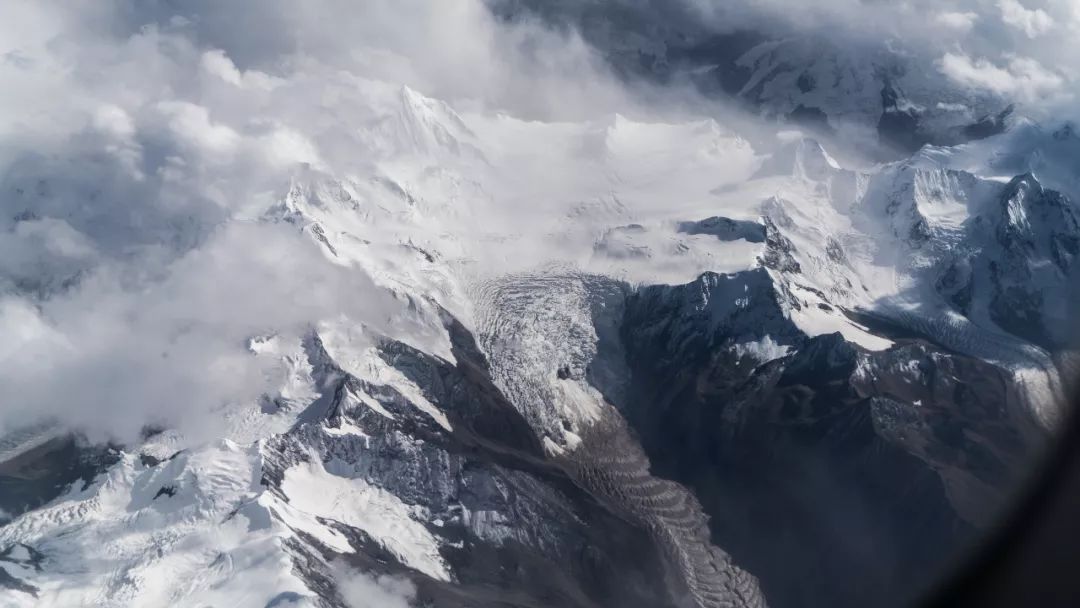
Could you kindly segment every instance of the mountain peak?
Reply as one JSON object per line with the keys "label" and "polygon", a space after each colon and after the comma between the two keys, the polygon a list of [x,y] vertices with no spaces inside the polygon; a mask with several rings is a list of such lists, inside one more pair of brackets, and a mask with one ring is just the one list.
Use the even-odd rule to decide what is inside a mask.
{"label": "mountain peak", "polygon": [[445,102],[427,97],[408,86],[403,85],[397,89],[396,97],[387,112],[373,122],[367,129],[367,138],[373,147],[384,154],[393,157],[412,155],[431,158],[483,157],[476,145],[476,137],[456,111]]}

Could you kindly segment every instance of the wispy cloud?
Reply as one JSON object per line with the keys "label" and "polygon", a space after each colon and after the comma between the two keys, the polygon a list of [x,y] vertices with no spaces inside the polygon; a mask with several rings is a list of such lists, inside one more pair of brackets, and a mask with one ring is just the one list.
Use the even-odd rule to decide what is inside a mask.
{"label": "wispy cloud", "polygon": [[374,576],[356,571],[341,563],[336,561],[333,573],[338,583],[338,590],[349,608],[408,608],[416,596],[416,587],[409,580],[385,575]]}
{"label": "wispy cloud", "polygon": [[1044,34],[1053,28],[1054,22],[1050,15],[1042,9],[1029,9],[1017,0],[1001,0],[998,4],[1001,11],[1001,18],[1005,23],[1022,31],[1029,38],[1035,38]]}
{"label": "wispy cloud", "polygon": [[970,12],[943,12],[939,13],[934,16],[934,22],[939,25],[963,33],[967,33],[973,28],[978,19],[978,13]]}
{"label": "wispy cloud", "polygon": [[988,90],[1006,96],[1025,101],[1033,102],[1059,92],[1066,83],[1064,78],[1049,70],[1033,59],[1014,56],[1006,57],[1000,66],[984,58],[974,59],[962,53],[946,53],[940,61],[940,69],[947,77],[960,85]]}

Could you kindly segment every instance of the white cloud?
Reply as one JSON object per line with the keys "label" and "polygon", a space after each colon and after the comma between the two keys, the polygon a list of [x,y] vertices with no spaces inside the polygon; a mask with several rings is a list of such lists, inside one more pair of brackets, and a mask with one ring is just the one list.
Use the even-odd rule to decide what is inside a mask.
{"label": "white cloud", "polygon": [[1055,6],[1058,6],[1061,13],[1064,17],[1064,21],[1069,28],[1075,31],[1080,28],[1080,3],[1075,0],[1055,0]]}
{"label": "white cloud", "polygon": [[52,415],[101,439],[108,436],[130,439],[148,422],[171,422],[196,435],[214,422],[205,414],[225,404],[252,403],[275,385],[274,363],[247,354],[244,348],[247,338],[273,330],[288,335],[302,334],[313,320],[351,313],[355,319],[374,321],[399,314],[397,301],[359,272],[328,264],[314,245],[289,226],[233,223],[164,269],[165,276],[151,282],[125,285],[140,268],[100,268],[75,288],[35,304],[24,298],[8,296],[0,301],[0,329],[7,338],[0,354],[0,385],[5,387],[7,417],[18,421]]}
{"label": "white cloud", "polygon": [[357,571],[340,562],[334,562],[333,574],[338,584],[338,590],[348,608],[409,608],[416,595],[416,589],[410,580],[383,575],[375,577]]}
{"label": "white cloud", "polygon": [[978,19],[978,14],[974,12],[941,12],[934,16],[934,22],[943,27],[962,33],[966,33],[972,29]]}
{"label": "white cloud", "polygon": [[243,76],[229,57],[222,50],[217,49],[204,52],[201,59],[202,67],[206,72],[218,77],[227,82],[236,86],[242,86],[243,82]]}
{"label": "white cloud", "polygon": [[282,83],[282,81],[258,70],[249,70],[241,72],[227,55],[221,49],[214,49],[203,53],[201,59],[201,66],[204,71],[234,86],[259,88],[269,90]]}
{"label": "white cloud", "polygon": [[121,140],[128,140],[134,135],[136,130],[132,118],[124,109],[112,104],[106,103],[98,108],[93,117],[93,124],[96,129],[104,133],[108,133]]}
{"label": "white cloud", "polygon": [[938,102],[935,107],[938,109],[949,112],[970,112],[970,108],[963,104],[958,103],[954,103]]}
{"label": "white cloud", "polygon": [[1026,101],[1034,101],[1041,97],[1059,92],[1065,84],[1065,80],[1059,75],[1049,70],[1033,59],[1014,56],[1007,57],[1005,63],[999,65],[984,58],[974,59],[962,53],[946,53],[938,63],[942,73],[960,85],[987,90],[1003,95],[1014,96]]}
{"label": "white cloud", "polygon": [[165,101],[158,104],[157,108],[167,119],[168,125],[177,139],[186,141],[199,149],[215,153],[227,153],[233,151],[240,139],[239,134],[229,127],[212,121],[207,108],[187,101]]}
{"label": "white cloud", "polygon": [[314,143],[302,134],[292,129],[286,127],[275,129],[265,140],[264,148],[267,152],[268,158],[272,164],[287,167],[302,163],[314,166],[320,165],[320,157]]}
{"label": "white cloud", "polygon": [[1028,9],[1018,0],[999,0],[998,5],[1001,12],[1002,19],[1005,23],[1022,31],[1030,38],[1035,38],[1048,32],[1054,25],[1053,20],[1047,12],[1041,9]]}

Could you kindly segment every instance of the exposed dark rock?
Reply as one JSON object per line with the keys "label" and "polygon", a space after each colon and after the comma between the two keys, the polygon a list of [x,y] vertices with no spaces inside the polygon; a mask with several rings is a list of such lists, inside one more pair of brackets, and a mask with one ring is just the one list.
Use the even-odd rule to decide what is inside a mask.
{"label": "exposed dark rock", "polygon": [[118,460],[119,456],[112,446],[86,446],[74,436],[64,436],[52,440],[13,459],[0,464],[0,509],[14,516],[40,506],[62,494],[73,484],[79,483],[84,489],[102,472]]}
{"label": "exposed dark rock", "polygon": [[687,221],[679,222],[677,226],[677,232],[693,235],[699,235],[703,234],[715,236],[722,241],[745,240],[752,243],[763,243],[766,239],[766,230],[764,225],[757,222],[742,220],[734,220],[724,217],[715,216],[698,221]]}
{"label": "exposed dark rock", "polygon": [[882,112],[877,128],[879,139],[884,143],[904,153],[910,154],[916,151],[930,140],[920,132],[920,124],[918,115],[912,110],[902,108],[900,94],[890,83],[886,82],[881,92],[882,100]]}
{"label": "exposed dark rock", "polygon": [[984,139],[1002,133],[1006,130],[1009,117],[1014,113],[1014,105],[1010,105],[998,113],[984,116],[980,118],[974,123],[963,128],[962,132],[966,140],[975,140]]}
{"label": "exposed dark rock", "polygon": [[[383,358],[422,388],[425,397],[447,414],[453,430],[444,429],[397,391],[353,378],[325,359],[319,372],[339,387],[325,408],[326,418],[306,422],[266,445],[263,483],[276,493],[288,468],[309,458],[312,448],[324,460],[351,467],[368,482],[390,490],[407,504],[420,505],[442,524],[428,529],[446,542],[441,553],[456,577],[452,584],[431,579],[405,567],[359,530],[338,526],[354,546],[365,548],[356,554],[337,555],[311,538],[293,546],[298,569],[331,606],[338,600],[332,581],[327,581],[311,551],[338,558],[375,575],[382,573],[408,577],[417,587],[417,605],[521,607],[673,606],[655,544],[646,531],[611,513],[546,456],[531,428],[491,381],[486,362],[468,331],[447,315],[456,365],[392,341],[382,346]],[[347,399],[348,393],[365,393],[378,401],[393,419]],[[365,436],[325,433],[325,427],[339,427],[345,422],[363,429]]]}
{"label": "exposed dark rock", "polygon": [[970,314],[974,288],[974,283],[970,261],[965,255],[951,262],[947,270],[937,281],[936,288],[957,310],[966,315]]}
{"label": "exposed dark rock", "polygon": [[1067,141],[1076,137],[1076,127],[1072,122],[1068,122],[1053,132],[1052,137],[1057,141]]}
{"label": "exposed dark rock", "polygon": [[829,260],[836,263],[841,264],[847,263],[847,257],[841,244],[835,238],[830,236],[827,240],[826,249],[826,254]]}
{"label": "exposed dark rock", "polygon": [[162,460],[152,455],[148,454],[140,454],[139,457],[140,463],[144,466],[151,467],[155,467],[162,462]]}
{"label": "exposed dark rock", "polygon": [[[801,341],[794,337],[778,340],[794,349],[788,357],[762,364],[746,362],[731,345],[730,337],[757,326],[759,335],[784,336],[783,318],[745,323],[723,322],[727,315],[712,310],[723,295],[705,290],[709,305],[699,314],[671,304],[701,290],[701,280],[685,287],[652,288],[628,299],[622,332],[632,381],[621,407],[643,443],[656,475],[685,484],[694,490],[708,514],[714,542],[758,578],[771,607],[823,605],[834,606],[898,606],[913,598],[974,534],[974,526],[991,519],[1011,482],[1030,457],[1030,443],[1007,401],[1018,398],[1009,374],[988,364],[910,339],[882,353],[869,353],[834,334]],[[750,310],[768,310],[767,304],[756,300]]]}
{"label": "exposed dark rock", "polygon": [[1031,173],[1015,177],[1002,192],[998,209],[971,226],[971,240],[983,239],[986,244],[969,263],[989,275],[989,284],[981,286],[984,298],[989,299],[989,313],[994,322],[1010,333],[1052,351],[1067,347],[1067,337],[1056,329],[1069,321],[1061,316],[1065,303],[1048,300],[1058,294],[1066,294],[1080,249],[1080,220],[1070,200],[1058,192],[1044,188]]}
{"label": "exposed dark rock", "polygon": [[6,570],[0,567],[0,589],[7,589],[16,592],[26,593],[34,597],[38,597],[38,588],[9,574]]}
{"label": "exposed dark rock", "polygon": [[[7,589],[28,594],[34,597],[38,597],[39,588],[12,575],[2,567],[4,562],[15,563],[23,567],[33,568],[37,572],[41,571],[45,556],[33,547],[22,543],[18,543],[6,547],[0,550],[0,589]],[[15,558],[16,549],[24,552],[27,557],[23,558]]]}
{"label": "exposed dark rock", "polygon": [[634,353],[650,352],[663,357],[655,363],[673,371],[680,365],[703,365],[713,357],[715,352],[736,343],[759,340],[767,336],[780,344],[797,344],[804,337],[787,317],[782,304],[787,297],[763,267],[741,273],[722,275],[707,272],[692,283],[681,286],[652,286],[642,289],[628,298],[622,326],[622,339],[630,362]]}
{"label": "exposed dark rock", "polygon": [[765,217],[765,235],[766,249],[761,258],[761,262],[765,267],[784,272],[797,273],[801,272],[801,266],[795,259],[793,255],[795,248],[792,242],[779,231],[771,218]]}
{"label": "exposed dark rock", "polygon": [[[827,36],[813,35],[792,37],[784,28],[758,31],[740,28],[730,31],[704,19],[686,2],[593,2],[546,0],[488,0],[488,4],[499,18],[510,22],[538,17],[554,28],[577,30],[591,44],[621,78],[664,84],[689,81],[705,95],[724,99],[729,103],[742,105],[818,132],[830,134],[835,131],[829,120],[847,121],[853,116],[830,116],[831,108],[811,105],[811,97],[823,88],[839,87],[845,60],[832,58],[820,50],[833,47]],[[909,64],[901,54],[880,47],[873,81],[881,83],[881,111],[876,128],[881,149],[875,151],[883,160],[911,154],[925,145],[954,145],[1003,133],[1015,109],[1010,105],[968,123],[963,114],[950,115],[947,111],[933,108],[939,100],[923,95],[914,104],[898,88],[905,71],[927,67]],[[783,61],[758,66],[744,60],[748,52],[766,43],[806,45],[819,51],[825,61],[834,60],[835,79],[819,82],[805,64],[795,66]],[[787,92],[779,103],[764,92],[783,78]],[[799,73],[790,85],[785,81],[796,69]]]}
{"label": "exposed dark rock", "polygon": [[815,107],[810,107],[800,104],[787,114],[787,122],[821,133],[832,133],[833,129],[829,122],[828,116],[822,109]]}
{"label": "exposed dark rock", "polygon": [[[42,565],[45,560],[45,555],[33,547],[29,545],[21,543],[16,543],[6,547],[0,551],[0,561],[5,561],[18,563],[24,566],[31,567],[40,572],[42,569]],[[26,553],[27,558],[16,559],[14,555],[17,549]]]}

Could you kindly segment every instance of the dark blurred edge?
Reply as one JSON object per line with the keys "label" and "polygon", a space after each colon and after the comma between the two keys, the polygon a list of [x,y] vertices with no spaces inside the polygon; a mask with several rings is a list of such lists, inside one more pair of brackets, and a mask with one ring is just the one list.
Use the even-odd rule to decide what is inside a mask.
{"label": "dark blurred edge", "polygon": [[1009,607],[1080,607],[1080,414],[1078,394],[1074,389],[1065,426],[1055,445],[1044,458],[1038,473],[1005,517],[1003,525],[991,533],[948,578],[929,593],[921,606],[933,608],[976,607],[980,608]]}

